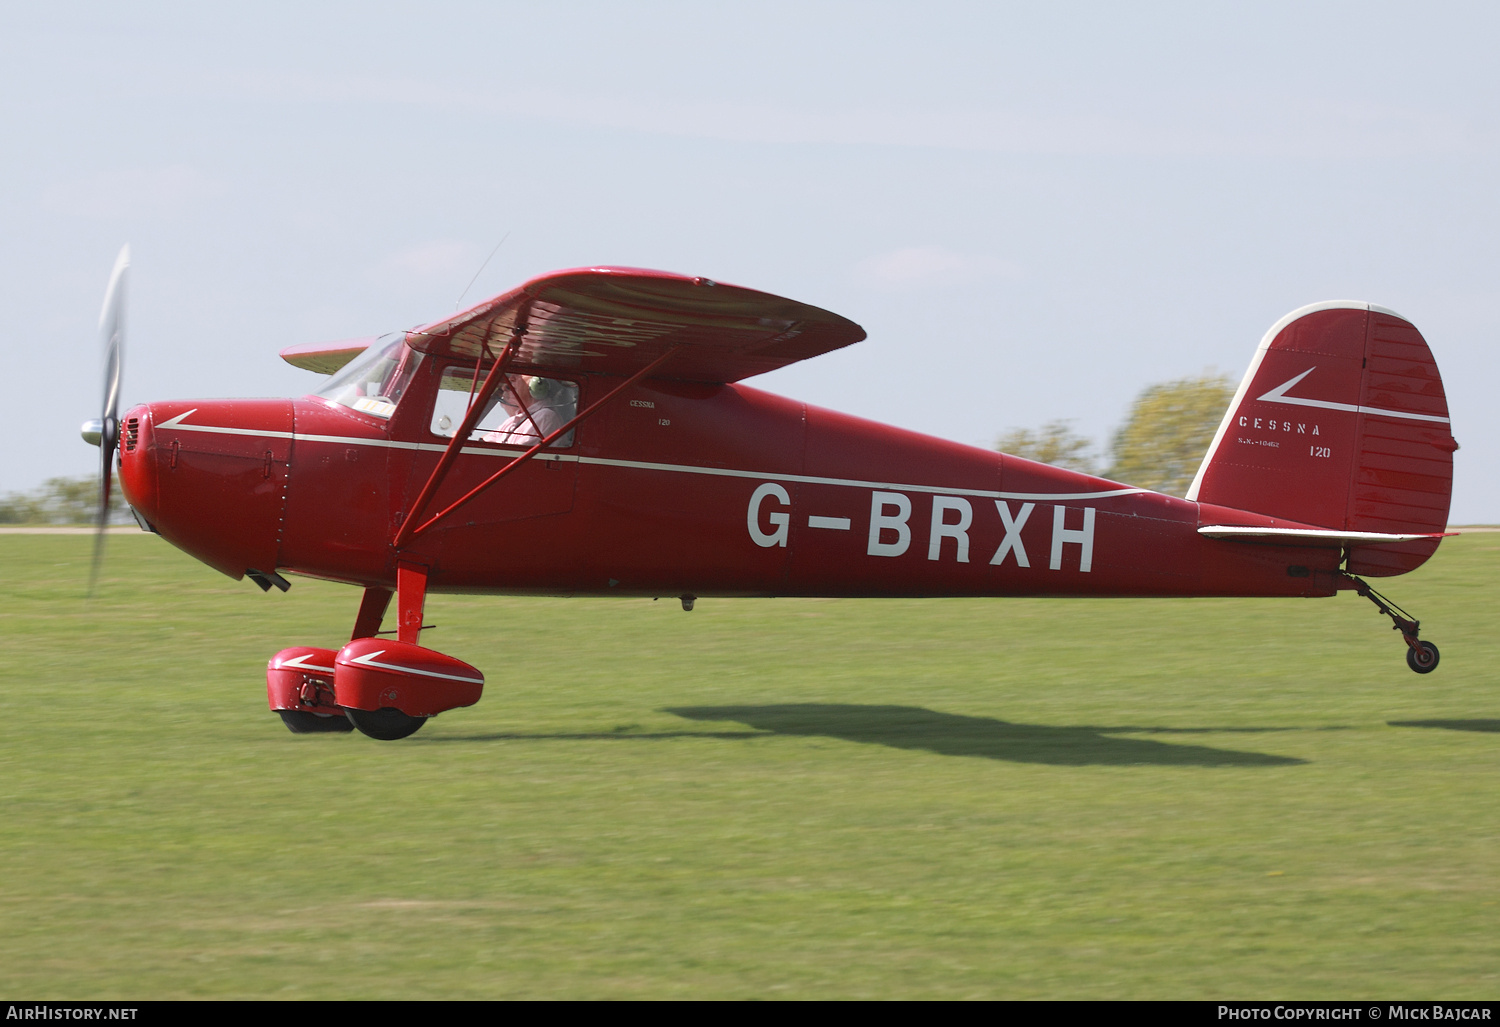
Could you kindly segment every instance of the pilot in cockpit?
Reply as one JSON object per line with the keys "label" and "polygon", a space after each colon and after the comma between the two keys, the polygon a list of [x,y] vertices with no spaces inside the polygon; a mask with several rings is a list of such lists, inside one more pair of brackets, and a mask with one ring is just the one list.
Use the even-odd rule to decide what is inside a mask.
{"label": "pilot in cockpit", "polygon": [[500,403],[510,415],[502,424],[482,436],[482,441],[505,444],[533,445],[563,425],[570,416],[563,408],[572,404],[572,389],[563,382],[536,376],[522,378],[527,396],[524,407],[511,390],[509,382],[501,389]]}

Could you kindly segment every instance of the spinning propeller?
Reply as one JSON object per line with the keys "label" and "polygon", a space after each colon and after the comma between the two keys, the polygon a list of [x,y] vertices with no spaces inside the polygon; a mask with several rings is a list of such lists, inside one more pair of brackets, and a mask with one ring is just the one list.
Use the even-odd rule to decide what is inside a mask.
{"label": "spinning propeller", "polygon": [[114,267],[102,309],[100,321],[100,334],[104,349],[104,369],[103,392],[99,418],[85,422],[81,430],[83,438],[100,449],[100,480],[95,543],[90,575],[89,592],[93,593],[101,563],[111,496],[113,462],[119,439],[118,409],[121,378],[125,323],[125,296],[129,265],[129,248],[127,244],[121,250]]}

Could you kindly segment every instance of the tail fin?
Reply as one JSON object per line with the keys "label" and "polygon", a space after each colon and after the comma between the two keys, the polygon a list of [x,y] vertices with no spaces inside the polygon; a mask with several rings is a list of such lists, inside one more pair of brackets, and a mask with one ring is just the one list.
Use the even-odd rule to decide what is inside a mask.
{"label": "tail fin", "polygon": [[[1453,440],[1441,377],[1427,345],[1416,327],[1392,311],[1362,302],[1334,301],[1305,306],[1281,319],[1265,335],[1185,498],[1332,529],[1405,534],[1445,531],[1451,493]],[[1349,571],[1373,576],[1399,574],[1418,567],[1436,550],[1438,539],[1363,546],[1350,550]]]}

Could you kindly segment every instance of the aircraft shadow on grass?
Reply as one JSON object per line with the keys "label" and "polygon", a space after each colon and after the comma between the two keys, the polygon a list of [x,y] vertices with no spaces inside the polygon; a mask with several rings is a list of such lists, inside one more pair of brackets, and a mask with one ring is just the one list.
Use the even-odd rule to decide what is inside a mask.
{"label": "aircraft shadow on grass", "polygon": [[748,731],[685,731],[570,733],[431,737],[429,741],[650,740],[677,738],[711,738],[739,740],[775,735],[824,737],[946,755],[1068,766],[1103,765],[1170,765],[1213,767],[1266,767],[1304,764],[1299,758],[1114,736],[1139,733],[1164,734],[1251,733],[1287,730],[1280,728],[1180,728],[1125,726],[1055,726],[1012,723],[991,718],[957,715],[908,706],[835,704],[788,704],[751,706],[673,707],[662,710],[687,719],[703,721],[738,721],[753,729]]}
{"label": "aircraft shadow on grass", "polygon": [[1389,726],[1399,727],[1436,728],[1459,731],[1500,733],[1500,719],[1431,719],[1429,720],[1392,721],[1387,722]]}
{"label": "aircraft shadow on grass", "polygon": [[664,711],[689,719],[707,721],[738,721],[767,734],[832,737],[848,741],[932,752],[942,755],[976,757],[1016,762],[1076,766],[1088,765],[1289,766],[1307,762],[1296,758],[1191,745],[1171,744],[1150,739],[1113,737],[1118,734],[1145,733],[1183,734],[1280,731],[1274,728],[1198,728],[1058,726],[1012,723],[991,718],[949,714],[911,706],[832,704],[790,704],[757,706],[673,707]]}

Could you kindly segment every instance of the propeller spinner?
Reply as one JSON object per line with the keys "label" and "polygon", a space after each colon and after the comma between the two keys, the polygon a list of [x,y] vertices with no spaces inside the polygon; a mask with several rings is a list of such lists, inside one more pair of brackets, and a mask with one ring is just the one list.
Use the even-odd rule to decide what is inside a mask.
{"label": "propeller spinner", "polygon": [[94,589],[101,563],[111,495],[112,466],[119,438],[118,409],[122,368],[125,325],[125,300],[129,263],[129,248],[127,244],[121,250],[113,269],[100,317],[100,334],[104,349],[104,375],[100,417],[85,423],[80,431],[84,440],[100,448],[100,480],[94,552],[90,575],[90,593]]}

